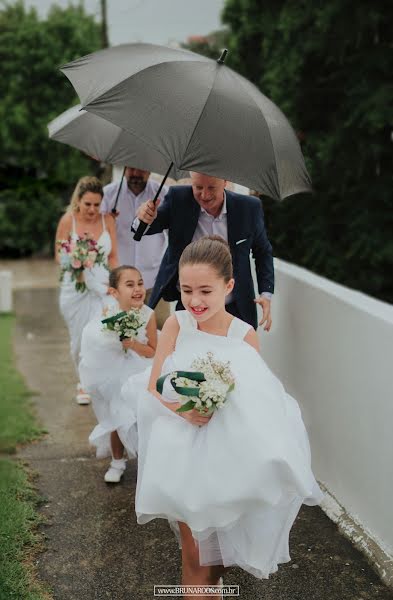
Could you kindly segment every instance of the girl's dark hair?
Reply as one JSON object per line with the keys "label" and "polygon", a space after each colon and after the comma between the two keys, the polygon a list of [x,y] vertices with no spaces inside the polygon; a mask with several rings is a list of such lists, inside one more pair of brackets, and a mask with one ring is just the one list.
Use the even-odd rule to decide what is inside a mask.
{"label": "girl's dark hair", "polygon": [[123,265],[118,267],[117,267],[110,272],[109,277],[109,287],[111,287],[117,289],[119,284],[121,273],[127,270],[133,270],[140,274],[141,279],[142,277],[141,272],[136,267],[128,265]]}
{"label": "girl's dark hair", "polygon": [[203,237],[196,241],[192,242],[184,249],[179,262],[179,271],[184,265],[203,264],[208,265],[215,269],[218,275],[223,278],[226,284],[233,276],[233,270],[231,254],[227,243],[222,237],[215,235]]}

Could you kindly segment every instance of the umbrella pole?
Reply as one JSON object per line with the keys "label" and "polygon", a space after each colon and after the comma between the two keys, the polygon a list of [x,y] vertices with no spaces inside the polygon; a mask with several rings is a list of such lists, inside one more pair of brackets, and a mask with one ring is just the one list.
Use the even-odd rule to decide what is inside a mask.
{"label": "umbrella pole", "polygon": [[120,192],[123,181],[125,175],[126,167],[127,169],[126,165],[123,170],[122,176],[120,182],[117,193],[114,205],[111,211],[113,215],[114,214],[115,215],[117,211],[116,210]]}
{"label": "umbrella pole", "polygon": [[[133,239],[136,241],[140,241],[143,235],[143,234],[148,226],[148,224],[142,221],[141,221],[135,234]],[[164,184],[172,168],[174,163],[172,161],[159,187],[153,200],[154,205],[155,204],[160,194]]]}

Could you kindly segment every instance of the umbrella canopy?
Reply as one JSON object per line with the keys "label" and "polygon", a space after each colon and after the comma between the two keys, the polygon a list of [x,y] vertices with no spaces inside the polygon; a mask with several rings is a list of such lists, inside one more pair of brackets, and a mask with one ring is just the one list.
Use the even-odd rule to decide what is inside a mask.
{"label": "umbrella canopy", "polygon": [[295,133],[282,112],[248,80],[216,61],[188,51],[147,44],[127,44],[99,51],[76,60],[61,68],[76,90],[85,109],[115,124],[146,142],[182,170],[192,170],[237,182],[276,199],[282,199],[293,194],[310,190],[310,181]]}
{"label": "umbrella canopy", "polygon": [[[137,137],[127,132],[110,122],[96,115],[81,109],[81,105],[77,105],[62,113],[48,124],[49,138],[70,145],[101,161],[111,164],[120,164],[151,171],[160,174],[166,173],[169,166],[168,159],[159,152]],[[179,170],[173,165],[169,175],[175,179],[188,177],[188,173]]]}

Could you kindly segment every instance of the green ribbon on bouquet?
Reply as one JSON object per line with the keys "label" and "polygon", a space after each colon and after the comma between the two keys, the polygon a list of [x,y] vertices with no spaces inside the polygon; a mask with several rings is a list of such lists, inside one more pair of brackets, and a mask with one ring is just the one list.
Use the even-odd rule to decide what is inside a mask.
{"label": "green ribbon on bouquet", "polygon": [[122,311],[115,315],[101,320],[101,323],[105,324],[109,323],[112,324],[124,317],[127,313],[126,311]]}
{"label": "green ribbon on bouquet", "polygon": [[[175,383],[176,378],[181,377],[189,379],[192,381],[201,382],[207,380],[202,372],[177,371],[169,373],[158,378],[156,384],[156,390],[162,395],[165,380],[169,377],[172,386],[177,393],[183,396],[195,397],[199,397],[199,387],[189,387],[177,386]],[[190,400],[175,411],[177,412],[185,412],[194,408],[195,401]]]}

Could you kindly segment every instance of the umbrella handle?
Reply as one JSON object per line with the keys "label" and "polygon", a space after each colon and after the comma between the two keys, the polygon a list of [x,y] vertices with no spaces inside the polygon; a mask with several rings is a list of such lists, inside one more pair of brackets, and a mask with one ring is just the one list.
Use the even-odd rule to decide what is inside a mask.
{"label": "umbrella handle", "polygon": [[[141,220],[137,230],[134,235],[133,239],[136,241],[140,241],[144,233],[148,226],[148,224],[142,221]],[[156,193],[155,198],[154,196],[153,203],[155,204],[160,194],[164,184],[172,168],[174,163],[172,161],[161,183],[159,188]]]}
{"label": "umbrella handle", "polygon": [[111,211],[112,214],[116,215],[117,210],[116,210],[120,192],[125,173],[127,167],[125,166],[123,170],[123,171],[120,183],[118,188],[116,197],[114,205]]}

